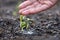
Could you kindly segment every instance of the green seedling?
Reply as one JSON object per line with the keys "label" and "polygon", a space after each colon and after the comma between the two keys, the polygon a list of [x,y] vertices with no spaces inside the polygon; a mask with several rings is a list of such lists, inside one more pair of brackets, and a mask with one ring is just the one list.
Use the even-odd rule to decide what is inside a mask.
{"label": "green seedling", "polygon": [[23,32],[23,30],[26,26],[27,28],[27,22],[25,20],[25,16],[21,15],[20,15],[20,27]]}
{"label": "green seedling", "polygon": [[20,15],[20,27],[23,32],[24,28],[28,29],[29,27],[29,25],[31,21],[31,19],[27,18],[25,17],[27,16]]}

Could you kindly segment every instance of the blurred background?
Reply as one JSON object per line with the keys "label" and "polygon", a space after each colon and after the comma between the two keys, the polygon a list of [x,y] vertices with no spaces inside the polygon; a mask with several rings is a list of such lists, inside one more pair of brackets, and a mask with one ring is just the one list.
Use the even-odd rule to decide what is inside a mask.
{"label": "blurred background", "polygon": [[[21,34],[17,35],[17,34],[15,34],[15,32],[19,27],[17,27],[17,25],[14,26],[12,31],[14,30],[14,32],[12,33],[10,32],[12,28],[12,26],[10,26],[8,25],[8,27],[4,26],[4,25],[1,27],[1,23],[0,23],[0,40],[60,40],[60,0],[58,0],[58,2],[56,3],[56,5],[51,8],[45,11],[41,12],[37,14],[34,14],[34,15],[29,15],[27,17],[31,18],[31,19],[34,19],[35,22],[35,26],[34,27],[38,27],[39,28],[39,27],[42,28],[43,27],[43,30],[47,31],[47,29],[46,30],[44,28],[47,28],[47,27],[53,27],[53,29],[54,31],[52,31],[52,33],[55,32],[55,29],[59,29],[57,30],[56,35],[53,36],[51,36],[51,33],[49,31],[51,31],[51,29],[50,30],[48,29],[49,31],[48,32],[46,32],[46,34],[44,36],[28,36],[27,37],[23,35],[23,36],[19,36]],[[24,0],[0,0],[0,18],[8,18],[8,19],[12,19],[13,18],[13,12],[15,9],[18,2],[22,3]],[[11,21],[10,20],[8,20],[8,22],[15,24],[15,21],[14,20],[11,20]],[[57,25],[53,25],[53,24],[58,24],[59,23],[59,25],[57,26]],[[5,22],[4,21],[5,19],[2,21],[3,23],[4,24]],[[16,17],[18,17],[18,15]],[[42,24],[41,22],[43,22]],[[49,23],[50,21],[51,23]],[[18,28],[16,29],[16,27]],[[4,28],[6,28],[5,30]],[[41,34],[43,34],[42,32]],[[41,32],[41,31],[38,31]],[[1,20],[0,21],[1,22]],[[14,21],[12,22],[12,21]],[[48,24],[46,25],[46,24]],[[18,31],[18,32],[20,32]],[[7,22],[7,21],[6,21]],[[45,24],[44,23],[45,23]],[[52,26],[51,26],[52,25]],[[56,28],[55,28],[56,27]],[[50,34],[49,33],[50,33]],[[49,34],[49,35],[48,35]]]}

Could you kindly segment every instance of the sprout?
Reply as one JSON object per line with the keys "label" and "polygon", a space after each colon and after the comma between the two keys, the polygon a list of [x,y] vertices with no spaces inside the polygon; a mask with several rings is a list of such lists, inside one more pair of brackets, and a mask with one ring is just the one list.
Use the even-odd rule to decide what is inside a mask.
{"label": "sprout", "polygon": [[28,21],[26,17],[22,15],[20,15],[20,27],[23,32],[24,27],[25,28],[27,29],[29,25]]}
{"label": "sprout", "polygon": [[25,17],[27,16],[20,15],[20,27],[23,32],[24,28],[28,29],[31,22],[32,21],[34,21],[32,19],[28,18]]}

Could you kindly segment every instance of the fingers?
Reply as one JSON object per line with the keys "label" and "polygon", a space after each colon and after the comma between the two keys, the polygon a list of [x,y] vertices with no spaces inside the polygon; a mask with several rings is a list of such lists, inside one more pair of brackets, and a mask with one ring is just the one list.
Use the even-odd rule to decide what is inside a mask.
{"label": "fingers", "polygon": [[58,0],[50,0],[52,3],[56,3]]}
{"label": "fingers", "polygon": [[20,10],[19,11],[20,14],[27,14],[22,12],[26,10],[27,10],[35,6],[33,5],[31,5],[27,7]]}
{"label": "fingers", "polygon": [[30,1],[26,1],[22,3],[19,5],[20,10],[22,8],[24,8],[29,5],[33,3]]}
{"label": "fingers", "polygon": [[48,7],[49,9],[49,6],[44,4],[45,5],[40,5],[39,7],[39,5],[35,7],[35,12],[34,13],[40,12],[47,9]]}
{"label": "fingers", "polygon": [[[20,13],[23,13],[21,14],[26,15],[31,14],[36,12],[35,9],[36,11],[35,6],[37,6],[39,4],[35,3],[33,7],[31,5],[31,8],[24,10],[20,11]],[[40,6],[41,5],[39,5],[39,6]]]}
{"label": "fingers", "polygon": [[28,0],[24,2],[19,5],[20,10],[21,9],[24,8],[29,5],[30,5],[35,2],[37,1],[35,0]]}
{"label": "fingers", "polygon": [[[26,10],[22,12],[24,15],[33,14],[39,11],[40,9],[40,7],[41,5],[39,5],[37,6],[36,4],[37,7],[31,8]],[[39,8],[36,8],[38,7],[39,6]]]}
{"label": "fingers", "polygon": [[49,6],[45,5],[40,6],[42,5],[36,5],[36,7],[35,8],[31,8],[22,12],[23,15],[34,14],[42,11],[48,8],[48,7]]}
{"label": "fingers", "polygon": [[49,6],[52,6],[54,4],[50,1],[44,1],[45,4]]}
{"label": "fingers", "polygon": [[27,6],[27,7],[20,10],[19,11],[20,14],[26,14],[28,13],[23,13],[24,11],[35,7],[35,6],[39,4],[40,3],[36,2],[31,5]]}
{"label": "fingers", "polygon": [[29,0],[27,1],[26,1],[20,5],[19,4],[19,8],[22,10],[19,10],[19,13],[24,15],[33,14],[40,12],[47,9],[53,5],[54,3],[49,0],[50,1],[44,1],[43,4],[36,1],[37,0],[31,0],[33,1]]}
{"label": "fingers", "polygon": [[42,11],[47,9],[48,7],[49,9],[49,6],[44,4],[45,5],[39,5],[41,4],[37,5],[33,11],[31,9],[29,10],[31,14],[34,14]]}

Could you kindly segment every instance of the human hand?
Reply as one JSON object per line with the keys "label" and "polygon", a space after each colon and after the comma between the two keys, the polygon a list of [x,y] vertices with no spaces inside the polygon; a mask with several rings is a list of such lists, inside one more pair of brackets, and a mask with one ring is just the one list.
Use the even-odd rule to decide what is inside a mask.
{"label": "human hand", "polygon": [[58,0],[26,0],[26,1],[20,4],[19,7],[19,13],[23,15],[34,14],[40,12],[49,8],[53,6],[57,1]]}

